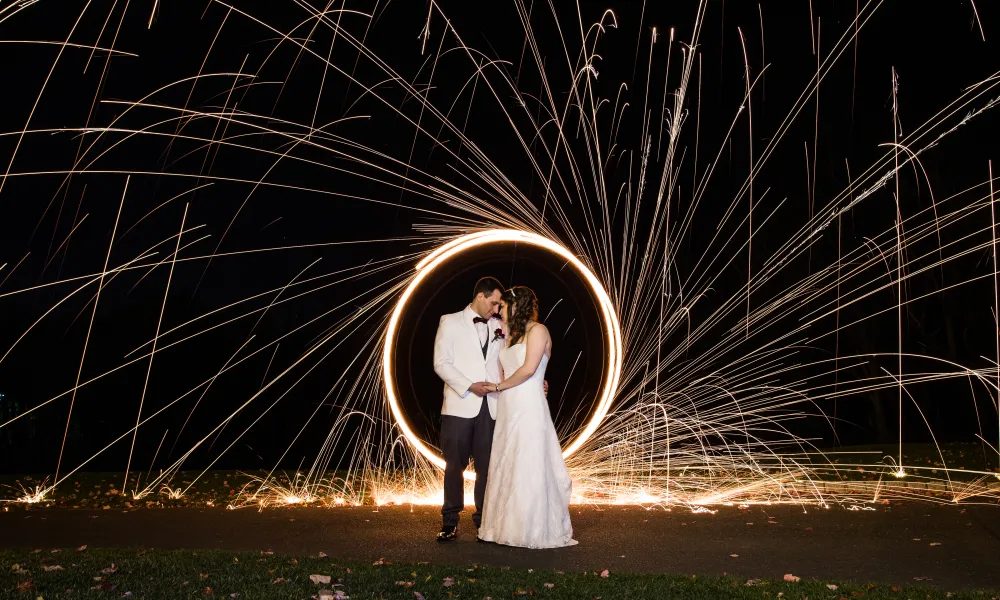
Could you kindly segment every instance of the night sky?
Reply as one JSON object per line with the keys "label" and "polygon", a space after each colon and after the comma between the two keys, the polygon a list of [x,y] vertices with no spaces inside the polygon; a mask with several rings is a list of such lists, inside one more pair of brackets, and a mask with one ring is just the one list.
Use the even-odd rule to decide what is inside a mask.
{"label": "night sky", "polygon": [[[385,261],[426,251],[435,240],[427,228],[456,223],[455,214],[416,185],[399,188],[376,166],[354,161],[348,141],[337,146],[344,154],[300,147],[294,153],[311,161],[274,161],[290,141],[208,119],[184,121],[184,135],[233,138],[244,149],[158,135],[107,135],[85,154],[86,174],[64,175],[95,135],[66,131],[25,135],[0,196],[0,297],[0,423],[74,387],[97,287],[68,279],[101,272],[121,204],[110,265],[121,265],[157,245],[157,261],[171,256],[183,218],[187,230],[181,257],[223,256],[176,263],[160,332],[208,315],[163,339],[151,370],[142,414],[149,415],[216,374],[233,356],[250,357],[216,381],[199,402],[200,388],[140,432],[136,464],[163,466],[197,441],[346,317],[361,310],[380,286],[404,276],[414,262],[383,269]],[[98,1],[75,26],[83,1],[56,11],[39,4],[0,22],[0,40],[63,40],[92,45],[108,21],[99,46],[111,45],[111,29],[123,22],[114,46],[138,58],[67,48],[50,76],[58,46],[0,44],[5,94],[0,120],[0,168],[5,170],[30,113],[32,130],[108,126],[174,133],[177,113],[151,107],[127,109],[120,100],[212,110],[238,110],[289,131],[314,122],[328,133],[366,145],[397,173],[408,163],[417,182],[433,177],[477,194],[492,196],[445,152],[419,137],[387,105],[288,43],[275,50],[276,33],[216,3],[165,3],[150,29],[148,6],[128,10]],[[777,210],[753,248],[757,269],[809,218],[810,193],[821,207],[864,170],[893,142],[892,72],[898,73],[899,118],[904,135],[941,111],[965,89],[999,71],[1000,6],[963,1],[921,10],[902,0],[883,3],[820,85],[818,126],[815,101],[806,102],[754,183],[762,214]],[[750,140],[745,117],[724,142],[745,94],[744,45],[752,79],[768,66],[751,99],[756,160],[817,70],[816,42],[823,59],[842,35],[853,33],[855,2],[710,2],[704,21],[699,75],[689,90],[677,207],[690,200],[697,105],[700,175],[716,153],[720,159],[676,267],[684,275],[706,268],[698,259],[747,175]],[[554,339],[550,400],[561,432],[574,429],[599,384],[603,350],[597,313],[578,276],[539,250],[502,245],[464,256],[434,278],[409,305],[399,343],[397,376],[415,429],[435,440],[441,388],[429,361],[437,318],[465,307],[476,279],[485,275],[536,289]],[[351,385],[339,377],[375,348],[385,310],[334,336],[323,350],[291,372],[285,382],[267,391],[220,434],[214,450],[200,449],[187,464],[202,467],[257,418],[264,416],[216,465],[232,468],[290,467],[311,461],[332,425],[333,408],[347,401]],[[492,96],[465,88],[474,69],[467,54],[453,50],[431,66],[419,38],[428,13],[424,2],[379,3],[373,23],[349,12],[338,17],[401,77],[423,89],[434,68],[430,97],[521,193],[541,205],[544,189]],[[651,62],[650,97],[661,101],[671,27],[677,41],[689,40],[697,2],[580,2],[556,2],[562,30],[577,51],[580,22],[589,25],[611,8],[618,22],[600,38],[596,93],[613,105],[621,83],[630,108],[620,126],[619,142],[633,150],[638,144],[653,27],[659,36]],[[980,251],[912,278],[906,292],[908,299],[979,277],[912,305],[905,316],[904,350],[982,368],[996,352],[990,255]],[[155,335],[170,269],[168,264],[118,274],[101,293],[82,371],[84,381],[124,364]],[[982,116],[921,157],[924,173],[903,172],[899,185],[903,217],[978,185],[962,202],[983,197],[1000,124],[995,110]],[[79,390],[68,432],[67,451],[75,465],[134,425],[149,361],[139,361]],[[539,95],[541,81],[530,63],[514,3],[440,2],[465,44],[500,60],[525,94]],[[68,395],[0,430],[0,471],[49,472],[55,467],[69,409]],[[895,391],[839,400],[837,436],[821,418],[800,423],[800,435],[817,437],[819,446],[896,441]],[[915,386],[911,392],[941,441],[975,442],[979,427],[967,381]],[[808,348],[812,358],[896,350],[894,310]],[[842,219],[841,245],[852,249],[894,227],[892,185]],[[557,102],[565,102],[570,76],[548,4],[537,1],[531,16]],[[332,60],[415,119],[418,105],[346,44],[336,43]],[[838,232],[832,230],[770,283],[763,298],[837,260]],[[235,2],[234,6],[294,38],[309,35],[306,13],[288,2]],[[711,297],[691,316],[697,322],[746,282],[743,254],[715,283]],[[848,323],[896,304],[885,291],[845,309],[840,320]],[[87,469],[121,470],[128,453],[127,440],[102,453]],[[973,234],[981,244],[988,221],[970,219],[948,230],[944,243]],[[907,441],[930,441],[920,413],[904,413]],[[198,73],[257,73],[250,89],[226,74],[158,89]],[[866,377],[895,363],[890,357],[845,372],[843,379]],[[616,190],[630,168],[622,152],[606,174]],[[982,410],[985,437],[996,439],[996,411]],[[328,52],[332,36],[326,28],[313,36],[315,52]],[[668,85],[677,86],[681,45],[675,42]],[[444,24],[438,15],[433,22],[428,47],[439,45]],[[266,312],[226,321],[278,299]],[[907,371],[941,368],[908,359]],[[348,10],[370,10],[370,3],[347,2]],[[439,134],[453,150],[459,143],[446,131]],[[708,339],[690,350],[694,355],[712,346]],[[313,280],[276,295],[287,283]],[[914,255],[933,251],[926,239]],[[509,110],[517,99],[500,93]]]}

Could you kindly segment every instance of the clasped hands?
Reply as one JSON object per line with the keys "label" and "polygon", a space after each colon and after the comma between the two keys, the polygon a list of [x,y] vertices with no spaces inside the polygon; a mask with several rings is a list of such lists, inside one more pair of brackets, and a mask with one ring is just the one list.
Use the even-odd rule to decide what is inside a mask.
{"label": "clasped hands", "polygon": [[[496,393],[497,384],[489,382],[476,382],[469,387],[469,391],[478,396],[484,396],[488,393]],[[543,394],[547,397],[549,385],[547,380],[543,380]]]}

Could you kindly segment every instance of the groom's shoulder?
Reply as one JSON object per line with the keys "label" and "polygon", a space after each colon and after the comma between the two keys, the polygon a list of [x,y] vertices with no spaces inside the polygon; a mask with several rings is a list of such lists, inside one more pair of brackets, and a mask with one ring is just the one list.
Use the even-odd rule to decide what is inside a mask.
{"label": "groom's shoulder", "polygon": [[440,319],[440,324],[453,323],[460,322],[464,311],[457,311],[459,312],[450,313],[442,315]]}

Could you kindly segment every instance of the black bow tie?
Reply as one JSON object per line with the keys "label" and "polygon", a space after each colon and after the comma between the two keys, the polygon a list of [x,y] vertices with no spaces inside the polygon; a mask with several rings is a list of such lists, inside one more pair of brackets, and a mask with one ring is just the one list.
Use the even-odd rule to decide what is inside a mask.
{"label": "black bow tie", "polygon": [[488,323],[488,319],[487,318],[479,317],[478,316],[473,318],[473,320],[474,324],[483,323],[483,324],[487,324]]}

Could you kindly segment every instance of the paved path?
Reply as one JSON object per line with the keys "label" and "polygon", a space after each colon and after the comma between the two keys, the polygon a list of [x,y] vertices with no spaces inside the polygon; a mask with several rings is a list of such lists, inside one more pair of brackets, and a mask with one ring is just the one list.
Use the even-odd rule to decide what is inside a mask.
{"label": "paved path", "polygon": [[534,551],[478,543],[466,512],[459,541],[445,545],[432,541],[440,520],[434,507],[346,508],[273,508],[263,511],[210,509],[146,509],[127,512],[54,509],[0,511],[0,548],[104,547],[209,548],[314,555],[322,551],[331,556],[374,561],[382,557],[396,562],[473,563],[572,571],[604,569],[615,571],[733,574],[749,578],[780,578],[786,573],[815,578],[909,584],[919,581],[949,590],[971,587],[1000,588],[1000,506],[944,506],[907,502],[865,511],[784,506],[722,507],[714,514],[694,514],[685,509],[647,510],[637,507],[572,507],[572,516],[579,545],[567,549]]}

